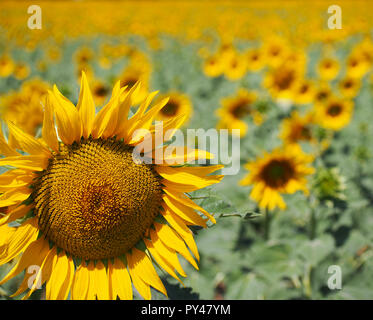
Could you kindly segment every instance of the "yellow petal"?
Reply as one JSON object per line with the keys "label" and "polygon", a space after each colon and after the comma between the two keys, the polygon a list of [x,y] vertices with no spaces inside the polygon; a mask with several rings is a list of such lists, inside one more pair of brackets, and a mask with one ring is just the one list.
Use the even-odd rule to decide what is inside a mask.
{"label": "yellow petal", "polygon": [[6,224],[4,223],[9,223],[21,218],[31,211],[33,207],[33,205],[28,206],[24,205],[19,205],[21,206],[12,207],[14,208],[10,209],[8,213],[4,217],[0,219],[0,226]]}
{"label": "yellow petal", "polygon": [[163,284],[155,270],[149,257],[142,251],[132,247],[132,252],[129,256],[128,261],[129,266],[134,270],[141,279],[149,285],[153,287],[167,296],[166,290]]}
{"label": "yellow petal", "polygon": [[216,222],[215,218],[206,211],[206,210],[199,206],[190,199],[186,197],[183,193],[176,193],[166,189],[162,190],[169,196],[175,200],[186,206],[187,206],[201,212],[205,215],[215,224]]}
{"label": "yellow petal", "polygon": [[0,165],[3,166],[10,166],[22,169],[33,171],[42,171],[47,167],[48,163],[48,158],[44,156],[36,155],[31,155],[29,156],[16,156],[8,157],[0,159]]}
{"label": "yellow petal", "polygon": [[64,300],[67,298],[70,288],[72,276],[71,273],[70,263],[68,258],[62,250],[59,255],[55,254],[53,258],[51,275],[46,284],[46,300]]}
{"label": "yellow petal", "polygon": [[10,133],[17,142],[21,149],[26,152],[32,155],[39,155],[43,154],[47,156],[51,155],[50,154],[50,151],[42,144],[32,136],[24,132],[19,128],[9,121],[7,124],[9,129]]}
{"label": "yellow petal", "polygon": [[140,272],[137,267],[136,269],[137,262],[136,257],[132,257],[132,254],[128,253],[126,255],[129,271],[133,284],[141,296],[146,300],[150,300],[151,298],[151,293],[149,284],[144,281],[140,276]]}
{"label": "yellow petal", "polygon": [[114,264],[109,259],[108,266],[109,290],[110,294],[110,298],[115,300],[118,296],[122,300],[133,300],[132,285],[131,280],[128,272],[126,267],[123,263],[119,258],[114,258]]}
{"label": "yellow petal", "polygon": [[163,198],[164,202],[163,206],[165,210],[169,210],[171,211],[178,216],[189,223],[189,224],[201,226],[205,228],[207,227],[206,222],[203,218],[196,213],[192,208],[187,207],[180,203],[176,201],[172,198],[164,194]]}
{"label": "yellow petal", "polygon": [[8,238],[8,243],[0,247],[0,265],[1,265],[11,260],[17,256],[27,248],[29,244],[36,240],[38,234],[37,221],[37,217],[26,220],[23,224],[16,228],[15,232]]}
{"label": "yellow petal", "polygon": [[79,266],[75,272],[71,289],[71,299],[74,300],[85,300],[87,297],[87,293],[89,285],[89,272],[84,262],[82,262]]}
{"label": "yellow petal", "polygon": [[29,187],[21,187],[19,188],[11,189],[0,196],[0,207],[6,207],[21,203],[23,201],[27,199],[30,195],[32,191]]}
{"label": "yellow petal", "polygon": [[164,224],[160,224],[155,222],[154,224],[157,234],[162,242],[167,246],[171,248],[172,248],[178,252],[189,262],[198,270],[198,266],[188,250],[185,244],[182,239],[178,236],[176,232],[169,227],[169,226]]}
{"label": "yellow petal", "polygon": [[78,111],[72,103],[61,94],[55,85],[53,88],[53,93],[49,91],[49,98],[54,110],[56,116],[56,120],[58,131],[59,136],[62,141],[66,144],[71,145],[75,141],[79,142],[82,135],[82,126],[80,116]]}
{"label": "yellow petal", "polygon": [[56,152],[58,151],[58,141],[53,116],[53,108],[52,108],[49,95],[47,95],[46,99],[46,103],[44,111],[44,116],[42,130],[42,135],[43,139],[52,150]]}
{"label": "yellow petal", "polygon": [[84,138],[88,138],[91,133],[92,133],[93,123],[95,115],[95,106],[93,98],[89,86],[85,72],[83,70],[81,80],[81,85],[78,103],[77,106],[82,123],[83,129],[83,134]]}

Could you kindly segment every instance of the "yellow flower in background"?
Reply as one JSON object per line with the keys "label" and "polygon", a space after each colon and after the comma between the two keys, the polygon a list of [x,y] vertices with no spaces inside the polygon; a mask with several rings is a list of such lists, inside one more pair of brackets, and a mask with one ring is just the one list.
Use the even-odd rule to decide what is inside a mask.
{"label": "yellow flower in background", "polygon": [[315,142],[315,138],[313,136],[312,131],[312,127],[314,123],[314,117],[313,113],[308,113],[302,116],[296,111],[294,111],[289,118],[284,119],[282,122],[282,128],[280,133],[280,137],[284,142],[284,144],[291,144],[303,142],[308,142],[312,143]]}
{"label": "yellow flower in background", "polygon": [[109,97],[110,91],[109,85],[104,83],[103,81],[97,80],[95,79],[90,82],[90,88],[91,86],[92,95],[96,106],[97,105],[102,105],[107,101]]}
{"label": "yellow flower in background", "polygon": [[14,62],[9,55],[8,55],[5,54],[0,57],[0,77],[6,77],[10,76],[13,72],[14,68]]}
{"label": "yellow flower in background", "polygon": [[224,64],[224,74],[227,78],[228,79],[234,81],[240,79],[246,74],[247,70],[247,60],[246,60],[244,55],[237,52],[234,52],[234,53],[225,59]]}
{"label": "yellow flower in background", "polygon": [[[45,104],[45,96],[49,87],[46,83],[38,79],[32,79],[23,83],[23,84],[19,91],[5,95],[1,100],[0,110],[1,118],[6,121],[9,121],[15,124],[25,132],[33,136],[41,125],[43,120],[43,104]],[[18,147],[14,142],[12,135],[10,135],[9,140],[10,144],[14,147]]]}
{"label": "yellow flower in background", "polygon": [[61,59],[62,55],[61,50],[56,46],[52,46],[47,49],[47,55],[50,60],[54,62],[57,62]]}
{"label": "yellow flower in background", "polygon": [[313,102],[315,93],[315,87],[313,82],[309,80],[304,79],[297,82],[293,89],[294,97],[294,102],[297,104],[307,104]]}
{"label": "yellow flower in background", "polygon": [[285,209],[287,205],[280,194],[291,194],[297,191],[302,191],[306,194],[308,194],[307,182],[306,177],[314,172],[314,168],[309,165],[314,161],[313,157],[303,152],[299,145],[295,144],[291,144],[283,147],[274,149],[271,153],[265,153],[254,161],[246,164],[245,167],[250,173],[240,181],[241,186],[254,185],[249,197],[257,202],[260,208],[272,210],[276,208]]}
{"label": "yellow flower in background", "polygon": [[263,45],[263,51],[267,65],[268,65],[273,68],[277,68],[278,67],[282,64],[284,63],[285,59],[289,53],[289,47],[284,38],[281,38],[277,36],[272,36],[267,39],[266,40]]}
{"label": "yellow flower in background", "polygon": [[353,113],[354,103],[350,100],[332,97],[323,103],[315,103],[315,120],[323,127],[327,129],[331,129],[337,131],[348,125],[351,119]]}
{"label": "yellow flower in background", "polygon": [[339,82],[338,87],[339,85],[339,90],[343,97],[348,98],[354,98],[358,95],[361,85],[361,81],[357,78],[355,78],[347,76]]}
{"label": "yellow flower in background", "polygon": [[167,97],[169,98],[168,102],[165,105],[159,112],[156,117],[157,120],[162,121],[166,121],[178,116],[183,115],[185,116],[185,120],[184,125],[189,120],[192,114],[193,110],[191,102],[187,95],[179,92],[175,92],[171,91],[159,96],[158,101]]}
{"label": "yellow flower in background", "polygon": [[[76,107],[58,91],[56,86],[48,92],[42,130],[42,139],[36,139],[8,121],[8,129],[26,155],[22,155],[6,143],[4,137],[0,137],[1,153],[6,156],[0,160],[0,165],[15,167],[1,175],[0,189],[4,192],[0,199],[0,206],[7,214],[0,219],[1,245],[5,250],[0,253],[0,265],[17,258],[16,263],[0,283],[4,283],[32,265],[41,266],[30,289],[28,285],[31,275],[26,273],[23,281],[12,297],[26,292],[25,300],[35,291],[37,283],[46,284],[46,299],[66,299],[69,295],[73,299],[132,299],[132,283],[144,299],[151,299],[150,286],[167,295],[166,290],[153,265],[153,260],[166,272],[181,282],[178,275],[187,276],[180,264],[177,253],[181,255],[197,269],[198,250],[189,226],[194,225],[205,227],[208,219],[215,223],[215,218],[184,194],[220,182],[223,176],[211,174],[223,166],[172,166],[135,163],[132,158],[134,147],[144,140],[144,129],[156,134],[152,123],[161,108],[168,102],[164,99],[149,109],[154,93],[150,94],[140,106],[132,117],[128,119],[128,112],[137,93],[138,84],[128,91],[121,87],[119,80],[115,85],[109,102],[95,115],[95,107],[87,79],[83,73],[79,99]],[[182,115],[164,123],[164,130],[179,127],[186,117]],[[191,149],[199,158],[212,158],[208,152]],[[11,226],[7,224],[21,218],[20,226]],[[203,218],[196,211],[203,213],[208,218]]]}
{"label": "yellow flower in background", "polygon": [[27,64],[23,63],[16,63],[14,67],[14,69],[13,74],[15,78],[19,80],[23,80],[25,79],[29,76],[30,72],[30,68]]}
{"label": "yellow flower in background", "polygon": [[78,48],[75,53],[75,60],[78,65],[82,65],[84,66],[91,62],[94,56],[94,52],[90,47],[86,46],[81,46],[83,47]]}
{"label": "yellow flower in background", "polygon": [[217,77],[221,75],[222,75],[224,69],[224,65],[222,60],[220,56],[216,54],[210,56],[205,59],[203,66],[203,70],[205,75],[209,77]]}
{"label": "yellow flower in background", "polygon": [[255,49],[250,49],[246,52],[247,70],[251,72],[256,72],[262,69],[265,65],[265,58],[263,53],[261,49],[259,48],[253,48]]}
{"label": "yellow flower in background", "polygon": [[332,93],[332,91],[330,85],[326,82],[323,82],[319,83],[317,88],[315,89],[314,96],[314,102],[319,103],[323,102],[327,100],[331,97]]}
{"label": "yellow flower in background", "polygon": [[366,59],[362,54],[358,53],[352,53],[348,58],[346,64],[347,64],[346,69],[347,67],[347,76],[354,78],[360,79],[361,78],[369,71],[370,67],[370,66]]}
{"label": "yellow flower in background", "polygon": [[248,125],[245,120],[245,119],[250,116],[253,118],[254,123],[258,125],[262,123],[262,117],[260,113],[255,108],[254,104],[257,99],[256,93],[248,91],[245,89],[239,89],[236,95],[225,98],[221,101],[222,106],[216,111],[217,115],[220,119],[217,126],[220,129],[240,129],[240,137],[247,135]]}
{"label": "yellow flower in background", "polygon": [[293,65],[289,63],[285,63],[274,69],[269,70],[265,76],[263,83],[264,87],[267,88],[272,97],[277,100],[285,100],[294,101],[295,89],[298,83],[301,78],[300,70]]}
{"label": "yellow flower in background", "polygon": [[340,68],[340,66],[337,60],[332,58],[327,57],[329,58],[324,58],[319,61],[318,68],[318,73],[321,79],[327,81],[333,80],[338,75]]}

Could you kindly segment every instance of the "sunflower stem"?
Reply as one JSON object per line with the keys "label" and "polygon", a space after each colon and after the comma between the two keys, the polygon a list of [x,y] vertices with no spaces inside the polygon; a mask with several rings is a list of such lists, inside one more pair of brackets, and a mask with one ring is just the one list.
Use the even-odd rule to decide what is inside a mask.
{"label": "sunflower stem", "polygon": [[271,216],[270,212],[267,207],[266,209],[265,207],[264,214],[264,238],[266,241],[269,240],[270,236],[270,232]]}

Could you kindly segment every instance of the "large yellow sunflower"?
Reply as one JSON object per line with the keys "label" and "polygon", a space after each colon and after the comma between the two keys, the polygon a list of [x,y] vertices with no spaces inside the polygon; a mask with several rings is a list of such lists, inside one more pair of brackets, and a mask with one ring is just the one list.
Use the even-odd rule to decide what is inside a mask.
{"label": "large yellow sunflower", "polygon": [[249,170],[249,174],[241,180],[240,184],[244,186],[247,185],[254,185],[250,195],[251,198],[259,203],[260,208],[272,210],[277,207],[281,209],[286,209],[286,204],[281,195],[282,193],[291,194],[299,190],[307,194],[308,192],[306,176],[313,173],[314,169],[308,165],[314,160],[312,156],[304,153],[298,144],[291,144],[281,148],[277,148],[270,153],[266,153],[261,157],[252,162],[247,163],[245,167]]}
{"label": "large yellow sunflower", "polygon": [[[165,161],[158,165],[142,163],[133,160],[133,149],[145,138],[143,129],[148,129],[152,135],[159,134],[152,123],[156,115],[168,100],[163,100],[149,109],[150,104],[156,93],[151,93],[142,103],[132,117],[128,118],[128,112],[138,91],[139,83],[128,91],[117,82],[108,103],[96,114],[92,95],[85,75],[83,73],[79,99],[76,107],[58,91],[56,85],[47,95],[41,139],[36,139],[9,122],[7,126],[25,154],[21,154],[8,145],[2,135],[0,142],[0,151],[5,157],[0,160],[0,165],[13,167],[0,176],[0,212],[5,212],[0,220],[0,265],[6,263],[17,257],[16,263],[0,284],[26,270],[23,282],[13,296],[28,291],[23,298],[28,298],[36,289],[38,283],[45,284],[46,299],[131,299],[133,285],[144,299],[151,299],[150,286],[167,295],[166,290],[153,265],[153,260],[169,274],[180,281],[179,275],[186,276],[178,260],[179,253],[196,268],[199,256],[192,232],[188,227],[194,225],[205,227],[208,219],[215,223],[215,218],[192,201],[185,193],[220,182],[222,175],[209,175],[223,166],[168,166]],[[177,128],[184,119],[183,115],[163,123],[163,133],[172,128]],[[32,265],[40,266],[33,282],[27,268]],[[192,149],[197,157],[212,158],[209,153]],[[186,160],[189,155],[189,150],[178,160]],[[17,221],[19,226],[7,224]],[[149,153],[156,158],[156,152]],[[202,217],[197,211],[208,217]]]}

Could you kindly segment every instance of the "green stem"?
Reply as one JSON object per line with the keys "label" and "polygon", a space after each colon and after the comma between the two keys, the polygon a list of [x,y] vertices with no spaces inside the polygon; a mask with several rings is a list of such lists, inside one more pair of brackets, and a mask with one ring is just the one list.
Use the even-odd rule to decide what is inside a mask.
{"label": "green stem", "polygon": [[317,220],[315,214],[315,209],[313,208],[311,208],[310,219],[310,227],[309,236],[310,240],[313,240],[315,237],[316,232],[316,228]]}
{"label": "green stem", "polygon": [[266,241],[269,240],[270,236],[270,230],[271,216],[270,211],[266,208],[264,211],[264,238]]}

